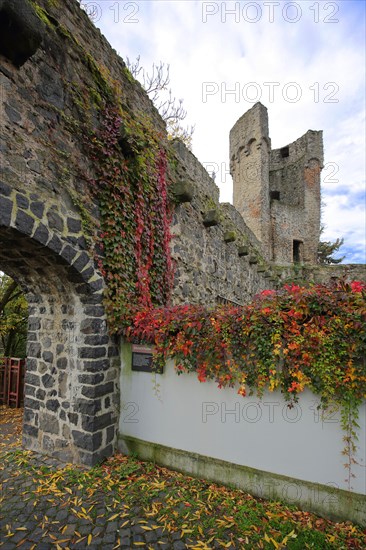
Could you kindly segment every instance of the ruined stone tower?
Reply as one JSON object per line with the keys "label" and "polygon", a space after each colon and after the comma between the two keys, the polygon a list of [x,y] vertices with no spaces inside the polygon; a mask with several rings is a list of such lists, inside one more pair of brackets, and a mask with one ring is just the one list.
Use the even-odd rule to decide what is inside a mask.
{"label": "ruined stone tower", "polygon": [[320,226],[320,173],[323,166],[323,151],[322,132],[310,130],[295,142],[279,149],[272,150],[268,129],[268,118],[267,109],[258,102],[238,120],[230,132],[230,169],[234,184],[234,205],[242,215],[246,223],[261,243],[264,256],[269,260],[280,265],[295,263],[309,264],[316,263]]}

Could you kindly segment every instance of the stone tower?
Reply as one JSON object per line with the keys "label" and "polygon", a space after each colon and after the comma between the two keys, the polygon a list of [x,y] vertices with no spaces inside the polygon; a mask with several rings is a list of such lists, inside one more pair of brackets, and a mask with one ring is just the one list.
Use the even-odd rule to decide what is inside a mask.
{"label": "stone tower", "polygon": [[270,211],[269,180],[270,142],[268,128],[268,117],[267,110],[261,103],[257,103],[238,120],[230,132],[230,172],[233,178],[233,201],[236,208],[242,215],[245,222],[262,244],[265,251],[270,248]]}
{"label": "stone tower", "polygon": [[310,264],[316,263],[320,228],[320,174],[323,167],[323,151],[322,132],[310,130],[295,142],[276,150],[271,150],[268,128],[268,120],[267,109],[258,102],[236,122],[230,133],[230,167],[234,185],[234,206],[242,215],[246,223],[261,243],[265,258],[279,265],[295,263]]}

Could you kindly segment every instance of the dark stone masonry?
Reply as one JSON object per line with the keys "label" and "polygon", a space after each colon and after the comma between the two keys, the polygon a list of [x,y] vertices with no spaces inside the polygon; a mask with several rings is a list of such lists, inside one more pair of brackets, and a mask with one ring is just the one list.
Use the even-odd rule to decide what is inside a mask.
{"label": "dark stone masonry", "polygon": [[[95,169],[84,153],[77,129],[82,120],[85,97],[91,93],[97,98],[101,91],[94,66],[102,67],[118,85],[123,101],[131,112],[143,112],[151,118],[157,130],[165,132],[164,123],[141,86],[130,77],[122,60],[90,21],[76,0],[0,0],[0,268],[17,281],[25,292],[29,303],[29,322],[23,442],[26,448],[37,450],[61,460],[92,465],[113,452],[118,422],[118,400],[119,349],[116,342],[110,336],[103,304],[104,280],[98,268],[98,251],[93,244],[99,221],[98,205],[91,197],[89,183]],[[283,267],[269,261],[257,230],[256,236],[233,205],[219,203],[219,192],[214,182],[191,152],[182,143],[175,143],[177,170],[176,194],[178,202],[172,226],[172,255],[176,262],[174,301],[213,304],[226,302],[245,303],[257,292],[265,288],[275,288],[283,279],[295,275],[291,261]],[[304,264],[301,274],[326,279],[330,275]],[[97,102],[89,108],[92,124],[98,125]],[[275,173],[270,182],[272,191],[276,189]],[[278,216],[284,216],[277,203]],[[350,267],[356,274],[358,267]]]}

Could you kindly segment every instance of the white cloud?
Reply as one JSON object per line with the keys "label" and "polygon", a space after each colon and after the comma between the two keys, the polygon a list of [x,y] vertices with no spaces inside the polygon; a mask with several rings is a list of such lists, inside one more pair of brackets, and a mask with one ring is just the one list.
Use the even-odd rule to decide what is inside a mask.
{"label": "white cloud", "polygon": [[[256,82],[262,95],[259,99],[268,108],[270,132],[273,147],[277,148],[293,141],[310,129],[323,129],[326,167],[323,176],[324,221],[327,227],[324,238],[331,239],[344,235],[352,255],[365,262],[365,202],[362,193],[365,189],[365,120],[364,115],[365,93],[364,2],[349,0],[342,2],[311,2],[300,0],[296,2],[204,2],[180,0],[120,2],[120,6],[135,5],[137,24],[122,22],[129,12],[120,9],[120,23],[112,22],[116,3],[105,0],[102,4],[103,17],[97,24],[115,49],[124,57],[136,58],[140,53],[145,68],[161,60],[171,64],[171,86],[176,98],[183,98],[188,113],[187,124],[195,124],[196,128],[193,143],[194,152],[201,162],[213,162],[227,170],[229,131],[239,117],[254,104],[245,96],[256,91],[255,87],[245,88],[247,83]],[[221,190],[221,200],[230,202],[232,194],[231,178],[224,172],[215,179]],[[203,82],[215,82],[218,92],[202,101],[202,86]],[[296,103],[285,99],[292,99],[297,88],[285,85],[295,82],[302,95]],[[272,99],[265,82],[278,82]],[[240,97],[224,92],[239,85]],[[271,8],[274,14],[274,22],[268,21]],[[257,23],[250,23],[258,14],[262,14]],[[235,16],[227,12],[234,9],[238,10]],[[331,173],[335,164],[337,168],[336,174]],[[288,20],[299,18],[294,24]],[[202,22],[206,12],[207,23]]]}

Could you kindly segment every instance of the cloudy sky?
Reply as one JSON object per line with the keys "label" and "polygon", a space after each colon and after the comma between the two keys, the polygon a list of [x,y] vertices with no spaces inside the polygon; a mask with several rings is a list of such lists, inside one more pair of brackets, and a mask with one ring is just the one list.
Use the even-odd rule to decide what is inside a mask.
{"label": "cloudy sky", "polygon": [[241,1],[211,2],[187,0],[108,1],[91,2],[82,0],[82,5],[116,51],[125,59],[135,60],[140,54],[142,64],[147,70],[155,63],[162,61],[170,65],[171,86],[174,96],[183,99],[188,114],[185,123],[195,125],[193,152],[210,172],[215,171],[221,202],[232,202],[232,180],[228,173],[229,131],[239,117],[258,100],[268,108],[270,136],[273,148],[279,148],[293,141],[310,129],[324,131],[325,164],[322,176],[323,222],[326,228],[322,239],[333,240],[343,236],[346,242],[342,248],[347,263],[366,263],[365,153],[365,4],[362,0],[320,1]]}

